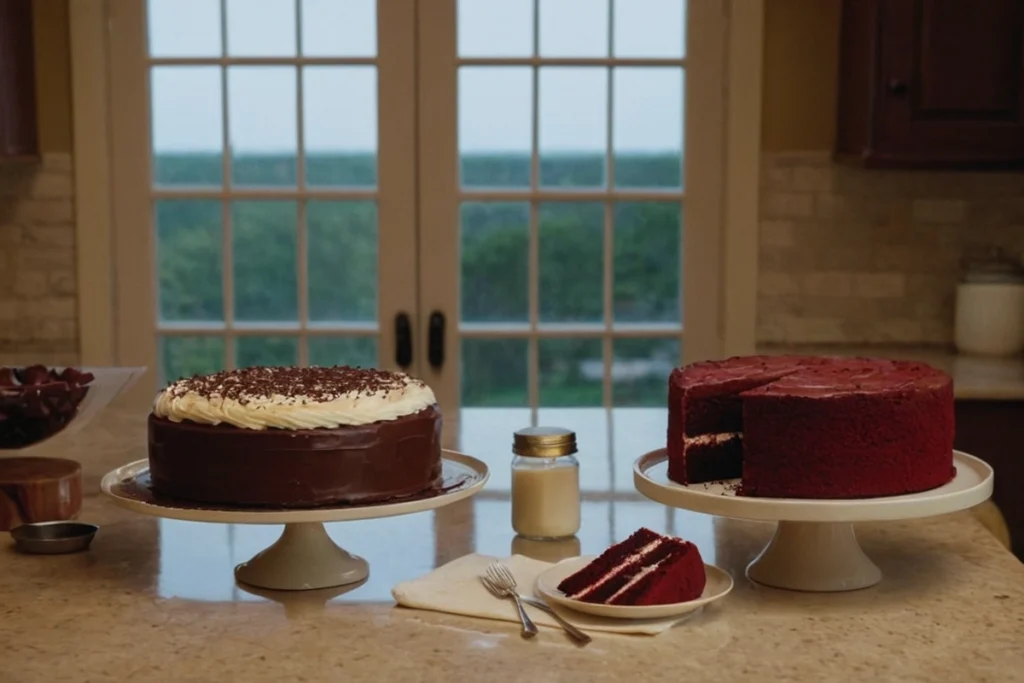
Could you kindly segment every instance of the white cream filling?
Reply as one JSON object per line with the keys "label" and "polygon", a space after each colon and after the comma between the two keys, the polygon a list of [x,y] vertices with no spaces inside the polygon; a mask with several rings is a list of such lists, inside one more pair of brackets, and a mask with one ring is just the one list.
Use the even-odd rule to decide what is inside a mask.
{"label": "white cream filling", "polygon": [[654,564],[643,569],[630,579],[626,584],[607,599],[604,604],[610,604],[622,594],[631,588],[646,576],[654,571],[672,556],[667,556]]}
{"label": "white cream filling", "polygon": [[338,395],[327,401],[303,396],[294,397],[277,394],[266,396],[246,396],[243,402],[215,394],[207,397],[193,391],[182,391],[179,383],[174,383],[159,393],[154,402],[154,414],[174,422],[188,421],[213,425],[224,423],[241,428],[259,430],[270,428],[295,429],[335,428],[341,426],[354,426],[393,420],[418,412],[436,403],[436,399],[431,389],[420,381],[405,376],[404,387],[367,394],[354,392]]}
{"label": "white cream filling", "polygon": [[719,445],[735,439],[742,439],[742,432],[723,432],[725,433],[706,434],[690,437],[684,436],[684,446],[692,445],[696,446],[711,445]]}
{"label": "white cream filling", "polygon": [[574,594],[567,596],[571,599],[579,599],[583,596],[595,591],[613,578],[617,576],[628,567],[637,562],[641,561],[644,556],[651,552],[661,544],[664,539],[658,538],[644,546],[638,551],[628,557],[612,571],[606,574],[593,584]]}

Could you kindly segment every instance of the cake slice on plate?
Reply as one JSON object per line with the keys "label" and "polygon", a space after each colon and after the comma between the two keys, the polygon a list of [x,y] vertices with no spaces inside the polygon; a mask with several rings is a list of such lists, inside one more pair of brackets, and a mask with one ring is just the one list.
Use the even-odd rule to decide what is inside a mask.
{"label": "cake slice on plate", "polygon": [[702,596],[706,582],[705,567],[698,548],[692,543],[674,537],[664,536],[646,528],[641,528],[624,541],[612,546],[597,558],[559,584],[558,589],[571,599],[592,603],[633,606],[671,604],[689,601]]}

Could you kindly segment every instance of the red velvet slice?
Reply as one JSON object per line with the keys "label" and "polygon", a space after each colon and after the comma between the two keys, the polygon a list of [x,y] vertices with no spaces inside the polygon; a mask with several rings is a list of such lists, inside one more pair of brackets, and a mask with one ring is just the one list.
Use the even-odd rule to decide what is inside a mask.
{"label": "red velvet slice", "polygon": [[669,604],[691,601],[700,597],[706,585],[706,570],[698,549],[691,543],[671,538],[672,552],[655,570],[647,574],[635,584],[612,600],[610,604],[631,606]]}
{"label": "red velvet slice", "polygon": [[624,541],[610,547],[600,556],[572,575],[563,580],[558,586],[558,590],[567,595],[572,595],[595,583],[629,556],[636,553],[639,549],[660,538],[660,535],[646,528],[641,528]]}

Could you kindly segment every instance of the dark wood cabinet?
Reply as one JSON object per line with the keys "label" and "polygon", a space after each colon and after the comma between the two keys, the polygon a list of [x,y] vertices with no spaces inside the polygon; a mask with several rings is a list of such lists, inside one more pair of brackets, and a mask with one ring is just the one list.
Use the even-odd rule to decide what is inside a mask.
{"label": "dark wood cabinet", "polygon": [[1024,0],[843,0],[842,12],[836,157],[880,167],[953,168],[1024,168]]}
{"label": "dark wood cabinet", "polygon": [[955,404],[956,422],[955,448],[983,459],[992,466],[995,472],[993,500],[1000,510],[1009,530],[1014,554],[1024,562],[1024,496],[1020,491],[1024,478],[1024,401],[974,400],[957,400]]}
{"label": "dark wood cabinet", "polygon": [[0,159],[7,157],[35,157],[38,151],[32,7],[32,0],[0,0]]}

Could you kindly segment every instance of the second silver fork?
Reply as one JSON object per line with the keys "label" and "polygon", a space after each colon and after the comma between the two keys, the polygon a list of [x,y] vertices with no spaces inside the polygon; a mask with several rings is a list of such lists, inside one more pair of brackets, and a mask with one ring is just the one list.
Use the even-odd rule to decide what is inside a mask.
{"label": "second silver fork", "polygon": [[486,576],[480,576],[482,582],[489,591],[501,598],[512,598],[515,603],[522,626],[521,635],[525,638],[532,638],[538,633],[538,629],[527,613],[521,599],[516,590],[516,582],[510,571],[498,562],[487,567]]}

